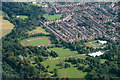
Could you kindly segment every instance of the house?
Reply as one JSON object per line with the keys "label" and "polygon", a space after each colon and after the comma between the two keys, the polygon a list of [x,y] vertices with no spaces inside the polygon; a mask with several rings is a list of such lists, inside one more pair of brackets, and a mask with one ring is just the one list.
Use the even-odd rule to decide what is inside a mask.
{"label": "house", "polygon": [[35,1],[33,1],[32,4],[37,4],[37,2]]}
{"label": "house", "polygon": [[25,58],[21,55],[18,55],[18,57],[22,60]]}

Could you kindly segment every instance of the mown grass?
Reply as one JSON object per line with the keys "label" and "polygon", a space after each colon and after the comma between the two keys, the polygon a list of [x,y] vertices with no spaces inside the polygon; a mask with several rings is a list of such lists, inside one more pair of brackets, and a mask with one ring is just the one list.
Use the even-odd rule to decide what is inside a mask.
{"label": "mown grass", "polygon": [[77,55],[79,53],[76,51],[72,51],[69,49],[59,48],[55,47],[57,48],[50,48],[49,50],[55,51],[58,55],[60,57],[64,57],[73,55]]}
{"label": "mown grass", "polygon": [[49,21],[53,20],[57,20],[61,18],[63,16],[61,15],[52,15],[46,14],[42,16],[45,18],[47,18],[45,19]]}
{"label": "mown grass", "polygon": [[47,43],[52,42],[50,40],[46,38],[47,39],[40,39],[32,41],[27,42],[27,46],[28,45],[34,46]]}

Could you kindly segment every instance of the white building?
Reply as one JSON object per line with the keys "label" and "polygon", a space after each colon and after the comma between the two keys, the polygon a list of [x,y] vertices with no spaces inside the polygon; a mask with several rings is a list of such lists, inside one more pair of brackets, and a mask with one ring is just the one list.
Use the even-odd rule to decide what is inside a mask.
{"label": "white building", "polygon": [[100,42],[98,43],[105,44],[108,42],[106,41],[97,40]]}
{"label": "white building", "polygon": [[35,1],[33,1],[32,4],[37,4],[37,2]]}
{"label": "white building", "polygon": [[102,53],[104,52],[99,51],[97,52],[96,52],[88,54],[89,55],[95,57],[95,56],[99,56],[105,53]]}
{"label": "white building", "polygon": [[25,58],[21,55],[18,56],[18,57],[23,60]]}

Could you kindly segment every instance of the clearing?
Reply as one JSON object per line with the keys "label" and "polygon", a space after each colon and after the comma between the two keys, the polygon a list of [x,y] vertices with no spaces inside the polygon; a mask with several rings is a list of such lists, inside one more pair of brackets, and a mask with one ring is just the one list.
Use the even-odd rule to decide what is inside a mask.
{"label": "clearing", "polygon": [[97,41],[99,40],[95,40],[88,42],[84,43],[85,45],[89,47],[93,47],[94,49],[98,48],[102,48],[106,46],[105,45],[98,42]]}
{"label": "clearing", "polygon": [[19,16],[15,16],[19,19],[23,19],[23,20],[28,18],[28,16],[21,15],[17,15]]}
{"label": "clearing", "polygon": [[43,29],[43,28],[39,26],[40,27],[38,27],[32,31],[26,32],[30,35],[34,35],[35,34],[42,33],[46,35],[50,34],[44,30],[46,29]]}
{"label": "clearing", "polygon": [[45,19],[49,21],[53,20],[57,20],[61,18],[63,16],[61,15],[52,15],[46,14],[42,16],[45,18],[47,18]]}

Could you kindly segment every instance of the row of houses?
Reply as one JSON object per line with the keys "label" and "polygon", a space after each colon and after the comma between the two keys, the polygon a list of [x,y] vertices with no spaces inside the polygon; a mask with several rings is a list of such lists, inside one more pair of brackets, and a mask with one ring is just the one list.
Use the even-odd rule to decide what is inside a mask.
{"label": "row of houses", "polygon": [[[104,4],[94,3],[95,4],[91,3],[75,3],[60,5],[62,4],[56,3],[58,4],[53,7],[51,7],[52,9],[56,11],[57,8],[57,11],[62,12],[60,13],[66,15],[66,17],[62,19],[58,20],[44,22],[44,26],[45,25],[53,30],[52,32],[53,32],[62,39],[64,39],[66,41],[72,42],[74,41],[88,39],[93,39],[98,37],[105,36],[105,37],[113,39],[114,37],[118,37],[118,35],[117,33],[113,33],[109,35],[106,31],[109,31],[114,32],[116,30],[117,24],[112,22],[115,18],[116,19],[115,15],[114,15],[108,11],[107,12],[107,8],[109,8],[109,5],[108,7],[104,7],[104,6],[101,8],[102,5],[106,5],[103,3]],[[54,26],[50,26],[50,24],[54,24],[52,23],[58,23]],[[58,26],[60,30],[57,30],[59,29],[55,27],[56,25]]]}

